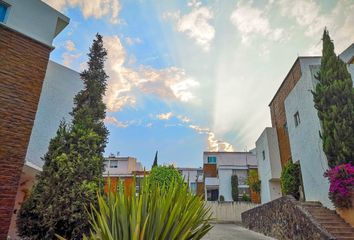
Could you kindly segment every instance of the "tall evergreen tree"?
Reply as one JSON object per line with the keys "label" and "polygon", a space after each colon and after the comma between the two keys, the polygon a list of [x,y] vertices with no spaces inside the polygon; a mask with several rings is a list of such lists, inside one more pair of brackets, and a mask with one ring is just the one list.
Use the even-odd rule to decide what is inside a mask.
{"label": "tall evergreen tree", "polygon": [[[65,123],[61,124],[56,136],[50,143],[48,151],[44,158],[45,164],[36,184],[29,198],[24,203],[19,213],[18,222],[19,234],[30,239],[53,239],[55,233],[68,239],[81,239],[82,233],[88,233],[89,220],[86,208],[90,208],[90,204],[96,202],[96,192],[102,190],[103,179],[102,175],[103,169],[103,153],[107,140],[108,132],[103,123],[106,108],[102,100],[106,87],[107,76],[104,70],[104,63],[107,53],[103,46],[103,39],[98,33],[90,49],[88,65],[88,69],[81,72],[81,77],[84,83],[84,89],[77,94],[74,100],[74,107],[71,113],[73,118],[71,126],[68,128]],[[29,229],[26,225],[33,219],[35,220]]]}
{"label": "tall evergreen tree", "polygon": [[156,151],[153,163],[152,168],[159,166],[158,165],[158,151]]}
{"label": "tall evergreen tree", "polygon": [[347,69],[347,65],[334,53],[334,45],[330,38],[328,31],[325,28],[323,35],[323,47],[320,71],[316,76],[318,83],[314,92],[313,92],[315,107],[317,109],[322,128],[321,135],[323,143],[323,149],[328,159],[328,163],[331,168],[337,165],[350,162],[354,165],[354,99],[353,82],[350,74]]}

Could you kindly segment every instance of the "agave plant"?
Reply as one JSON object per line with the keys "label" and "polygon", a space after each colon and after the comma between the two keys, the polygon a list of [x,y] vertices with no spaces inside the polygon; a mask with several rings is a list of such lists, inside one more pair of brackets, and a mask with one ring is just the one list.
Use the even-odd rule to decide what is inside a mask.
{"label": "agave plant", "polygon": [[165,188],[161,189],[159,185],[150,183],[147,177],[142,183],[139,193],[136,193],[135,184],[132,184],[131,189],[127,190],[120,186],[118,192],[109,192],[104,196],[98,195],[98,209],[94,208],[90,214],[91,222],[91,232],[89,236],[83,236],[87,240],[128,240],[132,239],[136,240],[151,239],[167,240],[180,239],[201,239],[212,227],[209,223],[211,216],[210,210],[201,198],[191,193],[186,185],[182,185],[177,182],[172,182],[169,188]]}

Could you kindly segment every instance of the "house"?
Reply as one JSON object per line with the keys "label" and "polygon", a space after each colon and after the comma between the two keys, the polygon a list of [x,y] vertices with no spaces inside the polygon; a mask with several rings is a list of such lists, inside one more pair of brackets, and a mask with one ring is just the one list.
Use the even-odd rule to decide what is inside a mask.
{"label": "house", "polygon": [[0,228],[0,239],[6,239],[8,235],[14,236],[15,230],[16,211],[31,187],[35,176],[43,165],[41,158],[44,154],[49,143],[49,139],[54,136],[60,120],[67,117],[72,108],[72,100],[75,94],[83,87],[78,73],[49,60],[50,54],[54,49],[53,40],[69,24],[69,18],[39,0],[18,1],[14,0],[1,0],[0,5],[0,115],[0,143],[1,147],[0,156],[0,217],[1,221]]}
{"label": "house", "polygon": [[195,194],[202,196],[204,195],[204,188],[203,173],[203,169],[201,168],[177,168],[178,172],[179,171],[183,178],[185,182],[186,183],[187,183],[191,191]]}
{"label": "house", "polygon": [[105,158],[104,163],[104,170],[103,175],[105,179],[105,192],[111,191],[115,191],[118,189],[120,182],[123,184],[125,189],[129,189],[135,177],[136,181],[136,190],[139,191],[140,180],[148,173],[144,171],[144,169],[142,165],[136,158],[132,157],[122,157],[111,155],[109,157]]}
{"label": "house", "polygon": [[[277,193],[280,187],[278,183],[274,184],[279,180],[279,160],[282,167],[290,161],[300,165],[302,180],[302,194],[305,201],[320,201],[325,207],[334,208],[328,197],[329,183],[323,176],[324,172],[328,169],[328,165],[327,160],[322,148],[322,141],[320,137],[321,125],[317,115],[317,111],[314,107],[312,91],[314,91],[317,83],[315,76],[319,70],[321,61],[321,57],[298,57],[281,85],[269,105],[271,114],[272,128],[267,128],[258,139],[256,143],[257,160],[259,165],[259,174],[262,184],[261,194],[263,203],[279,198],[281,194],[275,194],[274,189]],[[353,44],[340,54],[339,57],[348,64],[348,69],[354,78],[354,67],[353,63],[354,55],[354,44]]]}
{"label": "house", "polygon": [[253,169],[257,169],[257,164],[255,152],[251,151],[249,152],[203,152],[203,168],[204,174],[205,196],[205,200],[210,201],[216,201],[220,199],[220,196],[223,196],[225,201],[233,201],[232,197],[231,184],[231,175],[238,175],[238,184],[239,196],[242,196],[245,192],[245,194],[250,195],[251,193],[248,185],[247,184],[247,179],[249,170]]}

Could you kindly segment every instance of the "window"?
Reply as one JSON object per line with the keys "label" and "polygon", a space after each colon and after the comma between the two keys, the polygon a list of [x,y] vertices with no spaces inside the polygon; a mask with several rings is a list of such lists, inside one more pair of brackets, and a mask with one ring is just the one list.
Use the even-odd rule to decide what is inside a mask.
{"label": "window", "polygon": [[287,122],[285,122],[283,126],[284,130],[285,133],[288,134],[288,129]]}
{"label": "window", "polygon": [[265,160],[265,151],[263,149],[262,154],[263,160]]}
{"label": "window", "polygon": [[5,20],[6,13],[9,6],[0,0],[0,22],[4,22]]}
{"label": "window", "polygon": [[114,161],[110,161],[110,168],[118,168],[118,161],[116,160],[112,160]]}
{"label": "window", "polygon": [[294,115],[295,127],[296,127],[301,123],[300,118],[298,110]]}
{"label": "window", "polygon": [[190,185],[190,189],[192,193],[196,194],[197,190],[197,186],[196,182],[191,182]]}
{"label": "window", "polygon": [[208,156],[207,161],[208,159],[208,163],[216,163],[216,157],[214,156]]}

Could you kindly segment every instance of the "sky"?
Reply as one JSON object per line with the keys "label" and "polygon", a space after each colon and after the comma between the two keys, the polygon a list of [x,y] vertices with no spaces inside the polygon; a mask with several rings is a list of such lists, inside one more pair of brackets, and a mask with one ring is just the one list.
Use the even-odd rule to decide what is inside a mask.
{"label": "sky", "polygon": [[119,152],[121,156],[137,157],[145,167],[150,168],[157,149],[159,164],[175,164],[179,167],[197,167],[202,166],[203,151],[247,151],[255,147],[255,143],[265,127],[271,126],[268,104],[298,56],[320,56],[322,47],[321,38],[325,26],[328,28],[338,54],[354,42],[354,0],[265,0],[243,1],[212,0],[206,1],[192,0],[188,1],[176,0],[162,1],[142,0],[42,0],[70,18],[70,23],[66,28],[54,41],[55,50],[51,53],[51,59],[79,72],[86,68],[87,54],[96,33],[101,33],[108,53],[105,69],[109,76],[106,94],[104,98],[107,108],[106,125],[110,133],[105,155]]}

